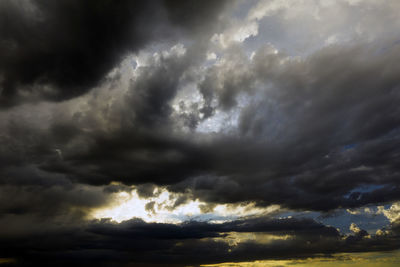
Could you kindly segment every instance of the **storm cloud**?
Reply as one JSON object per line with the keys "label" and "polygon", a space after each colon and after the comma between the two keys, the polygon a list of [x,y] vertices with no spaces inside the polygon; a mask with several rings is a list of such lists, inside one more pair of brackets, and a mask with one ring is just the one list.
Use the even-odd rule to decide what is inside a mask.
{"label": "storm cloud", "polygon": [[2,107],[14,105],[21,101],[46,99],[59,101],[79,96],[98,84],[111,69],[116,66],[127,53],[137,51],[149,43],[164,41],[170,41],[182,34],[189,34],[193,31],[205,31],[206,23],[200,22],[203,16],[208,16],[211,22],[223,5],[223,0],[216,3],[209,1],[204,2],[188,1],[120,1],[116,3],[109,1],[60,1],[56,3],[39,1],[2,1],[0,14],[1,58],[0,72],[2,76],[1,87],[1,97]]}
{"label": "storm cloud", "polygon": [[[302,259],[356,252],[389,251],[399,249],[399,203],[400,199],[399,161],[400,149],[399,37],[393,34],[400,25],[398,2],[388,1],[381,5],[372,0],[360,1],[235,1],[9,1],[0,2],[0,259],[12,259],[11,264],[19,265],[50,264],[136,265],[167,264],[180,266],[261,260]],[[139,206],[120,211],[124,219],[117,219],[110,210],[126,205],[134,199]],[[353,222],[344,224],[357,215],[362,227]]]}

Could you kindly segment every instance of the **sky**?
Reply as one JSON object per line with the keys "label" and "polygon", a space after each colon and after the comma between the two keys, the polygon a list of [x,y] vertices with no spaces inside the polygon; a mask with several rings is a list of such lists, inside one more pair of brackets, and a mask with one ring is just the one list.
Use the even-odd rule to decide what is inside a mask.
{"label": "sky", "polygon": [[399,266],[400,262],[400,52],[400,2],[396,0],[135,0],[0,0],[0,266],[320,266]]}

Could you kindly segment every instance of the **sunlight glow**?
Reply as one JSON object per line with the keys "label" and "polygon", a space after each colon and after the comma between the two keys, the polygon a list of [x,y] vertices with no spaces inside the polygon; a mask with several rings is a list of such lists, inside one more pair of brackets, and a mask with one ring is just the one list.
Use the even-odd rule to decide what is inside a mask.
{"label": "sunlight glow", "polygon": [[[196,199],[191,199],[183,194],[169,192],[166,188],[157,187],[154,191],[154,197],[144,198],[140,198],[135,187],[131,192],[122,192],[114,193],[109,207],[93,210],[90,217],[95,219],[110,218],[117,223],[134,218],[139,218],[147,222],[170,223],[180,223],[188,220],[207,221],[214,223],[221,223],[245,216],[263,215],[277,212],[281,208],[277,205],[273,205],[265,208],[256,207],[254,203],[232,204],[225,204],[211,205]],[[183,199],[190,199],[178,205],[178,201],[183,198]]]}
{"label": "sunlight glow", "polygon": [[204,267],[250,267],[262,267],[291,266],[306,267],[310,266],[329,267],[342,267],[353,266],[376,267],[392,267],[399,266],[400,260],[399,255],[400,251],[395,251],[391,252],[387,252],[383,254],[378,252],[356,253],[338,253],[329,258],[323,257],[308,258],[304,259],[282,260],[263,260],[248,262],[229,262],[217,264],[200,265]]}

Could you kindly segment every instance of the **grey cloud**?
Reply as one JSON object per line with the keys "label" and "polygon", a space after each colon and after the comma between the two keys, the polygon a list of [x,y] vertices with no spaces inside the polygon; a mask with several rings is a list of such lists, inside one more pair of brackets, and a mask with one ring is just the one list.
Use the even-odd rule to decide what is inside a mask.
{"label": "grey cloud", "polygon": [[[135,52],[152,42],[169,41],[179,37],[181,32],[191,35],[207,33],[207,23],[213,23],[224,6],[224,1],[203,1],[199,3],[195,1],[122,1],[115,3],[108,1],[59,1],[55,3],[49,1],[36,0],[27,2],[17,1],[3,1],[0,7],[0,31],[1,35],[0,46],[0,53],[2,60],[0,65],[1,83],[1,104],[2,108],[18,104],[21,101],[37,101],[43,98],[51,100],[62,100],[71,98],[81,95],[100,83],[106,74],[129,52]],[[209,18],[205,24],[204,15]]]}
{"label": "grey cloud", "polygon": [[[184,194],[169,208],[173,209],[190,200],[204,201],[202,211],[207,212],[218,204],[254,202],[259,208],[275,204],[292,211],[318,211],[333,214],[338,208],[356,208],[371,204],[385,204],[400,200],[399,167],[399,58],[400,46],[389,38],[376,42],[367,42],[363,39],[321,47],[305,57],[292,57],[270,45],[262,45],[250,58],[247,48],[252,39],[218,48],[218,57],[212,65],[205,56],[216,47],[210,37],[223,32],[228,16],[224,1],[123,1],[113,5],[108,1],[61,1],[56,3],[37,0],[27,3],[4,1],[0,4],[0,87],[0,185],[0,257],[14,257],[19,265],[28,265],[46,261],[54,265],[67,264],[139,264],[164,263],[180,265],[263,259],[289,259],[344,252],[381,251],[399,248],[399,224],[396,220],[380,234],[368,236],[366,230],[345,236],[334,228],[309,219],[244,218],[220,224],[193,221],[177,225],[148,223],[135,219],[118,224],[108,220],[89,222],[86,218],[90,209],[107,206],[113,193],[131,191],[134,185],[141,198],[157,197],[156,185]],[[293,237],[262,244],[250,240],[233,247],[224,241],[233,232],[263,234]],[[201,131],[200,126],[226,113],[237,119],[229,129]],[[131,52],[138,57],[148,54],[147,64],[124,63],[123,57]],[[187,87],[195,87],[194,103],[177,98]],[[181,53],[168,48],[178,44],[187,50]],[[154,201],[144,208],[154,211]],[[113,75],[105,76],[114,68]]]}
{"label": "grey cloud", "polygon": [[[391,230],[385,235],[363,238],[362,230],[354,235],[343,236],[335,229],[307,219],[287,219],[273,220],[259,218],[220,224],[189,222],[179,225],[148,223],[135,219],[119,224],[114,224],[106,220],[92,222],[85,226],[61,229],[50,238],[42,239],[42,233],[17,239],[3,239],[1,243],[2,251],[1,256],[15,257],[20,265],[39,262],[44,260],[48,263],[56,264],[79,264],[96,265],[102,262],[107,266],[114,264],[140,264],[159,263],[180,265],[191,264],[195,265],[228,261],[248,261],[264,259],[295,259],[312,257],[321,253],[329,255],[335,252],[343,252],[356,251],[367,246],[369,251],[377,251],[397,248],[398,237]],[[265,244],[252,241],[243,241],[236,245],[232,245],[217,239],[229,232],[273,233],[279,235],[292,235],[289,239],[278,240]],[[29,245],[42,249],[35,251],[29,250]]]}
{"label": "grey cloud", "polygon": [[[248,71],[254,79],[247,80],[248,86],[239,83],[234,90],[230,85],[222,89],[234,95],[240,92],[248,92],[253,100],[241,110],[238,135],[218,134],[210,135],[198,133],[187,135],[175,130],[176,123],[170,104],[180,86],[185,83],[185,75],[190,68],[195,68],[204,56],[204,51],[195,47],[189,47],[184,56],[170,56],[140,70],[136,82],[132,83],[124,100],[112,107],[113,116],[100,123],[115,124],[110,130],[104,130],[92,120],[93,126],[83,124],[92,119],[98,108],[85,113],[52,123],[48,132],[31,127],[27,136],[27,127],[12,122],[7,128],[4,144],[11,149],[3,153],[6,162],[13,158],[13,164],[35,163],[44,171],[67,174],[72,180],[94,184],[107,184],[114,180],[129,184],[151,183],[168,186],[173,190],[193,190],[194,197],[217,203],[249,201],[255,201],[261,205],[278,204],[297,209],[329,210],[341,207],[355,207],[377,202],[388,202],[397,200],[398,185],[396,181],[397,105],[398,100],[395,62],[398,48],[379,56],[362,47],[347,48],[338,46],[325,48],[306,59],[287,59],[285,55],[272,53],[270,46],[258,51],[248,66]],[[382,189],[356,196],[349,193],[363,185],[384,186]],[[220,66],[221,77],[230,77],[235,63]],[[357,172],[351,171],[362,165],[369,166],[368,170]],[[54,149],[59,149],[63,155],[62,161]],[[113,120],[116,115],[120,120]]]}
{"label": "grey cloud", "polygon": [[[396,159],[396,151],[399,112],[397,104],[399,100],[396,62],[398,47],[394,47],[384,55],[376,54],[376,48],[366,48],[358,45],[353,47],[334,46],[325,48],[305,59],[289,59],[284,54],[274,53],[270,46],[257,52],[248,67],[254,74],[254,79],[246,86],[239,86],[231,92],[233,97],[239,92],[246,92],[251,88],[257,87],[258,95],[241,111],[239,127],[242,138],[226,137],[223,141],[214,143],[215,151],[213,155],[216,163],[213,172],[222,178],[213,176],[193,178],[185,183],[195,190],[198,197],[219,202],[225,199],[233,202],[245,200],[260,200],[269,204],[283,204],[293,208],[299,208],[325,210],[340,207],[348,207],[371,203],[392,201],[398,189]],[[363,185],[385,185],[383,189],[368,193],[346,196],[351,190]],[[370,169],[357,173],[350,170],[363,165],[370,166]],[[231,67],[221,65],[219,72],[227,71],[226,77],[229,77]],[[203,188],[198,186],[208,179],[210,183],[209,187]]]}

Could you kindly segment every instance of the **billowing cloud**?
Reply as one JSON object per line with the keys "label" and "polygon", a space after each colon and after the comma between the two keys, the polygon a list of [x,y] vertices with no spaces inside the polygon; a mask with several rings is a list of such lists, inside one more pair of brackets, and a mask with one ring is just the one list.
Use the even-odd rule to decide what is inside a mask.
{"label": "billowing cloud", "polygon": [[388,251],[399,248],[399,126],[400,121],[399,66],[400,53],[399,38],[394,35],[400,23],[396,1],[379,2],[375,1],[126,1],[5,1],[0,4],[0,197],[0,260],[19,265],[31,265],[46,261],[54,265],[67,264],[147,264],[194,265],[274,259],[306,259],[343,253]]}
{"label": "billowing cloud", "polygon": [[[62,100],[78,96],[86,92],[94,86],[98,85],[106,74],[129,52],[135,52],[150,43],[165,41],[171,41],[182,33],[201,32],[206,31],[207,24],[212,22],[224,3],[220,0],[216,3],[209,1],[200,3],[196,1],[123,1],[116,3],[109,1],[61,1],[54,3],[39,0],[27,1],[7,1],[1,2],[0,25],[0,53],[2,60],[0,67],[1,81],[1,101],[2,107],[14,105],[23,100],[33,101],[43,99]],[[207,23],[203,23],[203,16],[209,16]]]}

